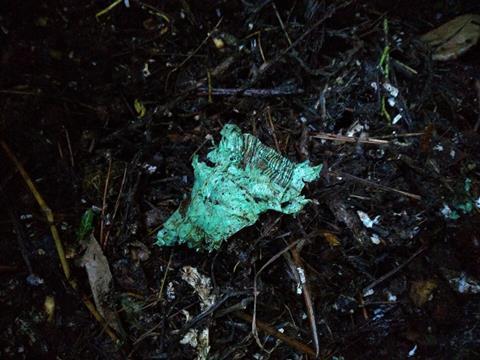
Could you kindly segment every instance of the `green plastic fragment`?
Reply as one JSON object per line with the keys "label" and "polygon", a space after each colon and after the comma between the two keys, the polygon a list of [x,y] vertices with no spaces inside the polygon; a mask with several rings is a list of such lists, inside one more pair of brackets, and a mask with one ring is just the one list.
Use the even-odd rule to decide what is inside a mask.
{"label": "green plastic fragment", "polygon": [[457,211],[453,210],[450,214],[449,217],[452,220],[457,220],[461,217],[460,216]]}
{"label": "green plastic fragment", "polygon": [[473,210],[474,206],[473,202],[471,201],[467,201],[464,203],[459,204],[455,207],[458,209],[462,211],[464,213],[462,214],[467,214],[471,212]]}
{"label": "green plastic fragment", "polygon": [[84,213],[82,217],[80,225],[77,231],[77,238],[80,242],[81,241],[85,240],[92,232],[94,228],[94,226],[95,212],[91,209],[87,209]]}
{"label": "green plastic fragment", "polygon": [[469,193],[472,187],[472,180],[470,178],[466,178],[464,184],[464,191],[467,193]]}
{"label": "green plastic fragment", "polygon": [[237,126],[228,124],[221,131],[222,139],[218,147],[212,150],[206,157],[214,166],[201,162],[194,156],[192,164],[194,170],[195,180],[188,204],[182,204],[164,224],[163,229],[158,232],[156,245],[171,246],[177,244],[185,244],[191,248],[213,250],[218,248],[223,241],[243,228],[255,224],[260,214],[268,210],[273,210],[287,214],[297,214],[309,200],[302,196],[301,192],[306,182],[314,181],[319,177],[322,166],[309,166],[308,161],[298,164],[292,162],[274,150],[264,145],[253,135],[243,134]]}

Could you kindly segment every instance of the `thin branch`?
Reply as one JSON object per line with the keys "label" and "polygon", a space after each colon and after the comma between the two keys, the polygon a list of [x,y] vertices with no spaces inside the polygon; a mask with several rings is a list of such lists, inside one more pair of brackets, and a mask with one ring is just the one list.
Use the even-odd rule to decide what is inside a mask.
{"label": "thin branch", "polygon": [[44,213],[50,228],[50,230],[62,268],[63,272],[68,284],[75,292],[79,294],[83,303],[114,343],[119,344],[121,343],[120,339],[116,333],[108,324],[100,314],[91,300],[79,291],[77,282],[75,280],[71,275],[70,268],[65,255],[63,244],[60,238],[59,233],[54,221],[54,217],[52,211],[50,209],[23,166],[18,160],[11,150],[7,143],[1,140],[0,145],[21,175],[24,181],[40,207]]}
{"label": "thin branch", "polygon": [[247,322],[255,323],[260,330],[281,340],[286,344],[292,348],[298,351],[311,356],[315,357],[316,355],[315,351],[307,345],[282,333],[278,331],[274,328],[267,324],[261,321],[256,319],[248,314],[243,312],[237,311],[232,313],[237,317]]}
{"label": "thin branch", "polygon": [[46,203],[23,166],[18,160],[9,147],[4,141],[0,141],[0,144],[10,160],[12,161],[39,205],[45,216],[49,225],[50,229],[61,264],[64,275],[67,280],[69,280],[71,274],[69,265],[66,259],[63,244],[60,239],[59,234],[54,221],[53,213]]}
{"label": "thin branch", "polygon": [[358,177],[353,175],[341,172],[334,171],[330,172],[336,175],[336,176],[345,177],[365,184],[369,186],[375,187],[383,190],[386,191],[396,192],[397,193],[411,198],[417,200],[421,200],[421,196],[419,195],[400,190],[383,185],[375,183],[371,181],[364,179]]}
{"label": "thin branch", "polygon": [[240,88],[217,88],[199,87],[196,95],[203,96],[234,96],[257,97],[274,97],[296,95],[303,94],[305,90],[301,89],[275,88],[270,89],[266,88],[250,88],[246,89]]}
{"label": "thin branch", "polygon": [[366,138],[347,136],[340,135],[327,133],[319,133],[317,134],[312,136],[312,138],[343,142],[354,143],[362,143],[378,145],[382,145],[389,144],[389,141],[372,138]]}
{"label": "thin branch", "polygon": [[316,323],[315,314],[308,284],[302,260],[300,256],[299,250],[300,246],[291,248],[292,259],[297,269],[301,268],[304,273],[304,280],[300,275],[300,282],[302,287],[302,291],[307,311],[308,320],[309,320],[312,337],[315,349],[316,357],[319,357],[320,348],[317,329]]}
{"label": "thin branch", "polygon": [[266,262],[254,276],[254,305],[252,323],[252,333],[258,345],[263,349],[263,347],[258,336],[258,332],[256,326],[256,319],[257,299],[258,295],[257,288],[257,280],[262,271],[279,258],[286,252],[298,244],[300,240],[297,240],[286,247],[276,254]]}
{"label": "thin branch", "polygon": [[105,211],[107,206],[106,201],[108,190],[110,179],[112,167],[112,160],[111,156],[108,156],[108,167],[107,174],[105,182],[103,195],[102,206],[101,214],[100,233],[100,241],[99,241],[103,249],[104,247],[105,249],[105,242],[104,240],[105,236],[104,232],[105,222]]}
{"label": "thin branch", "polygon": [[426,246],[422,246],[412,255],[403,263],[398,266],[371,283],[363,289],[363,293],[365,294],[368,290],[372,289],[391,277],[401,270],[417,257],[419,255],[424,251],[425,251],[427,247]]}

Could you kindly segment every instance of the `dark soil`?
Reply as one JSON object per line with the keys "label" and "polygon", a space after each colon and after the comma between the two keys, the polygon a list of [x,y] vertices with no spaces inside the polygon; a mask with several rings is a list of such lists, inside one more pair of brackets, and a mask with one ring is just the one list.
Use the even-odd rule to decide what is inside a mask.
{"label": "dark soil", "polygon": [[[46,216],[6,151],[0,151],[0,358],[65,359],[195,359],[199,350],[180,342],[193,330],[209,329],[209,359],[312,359],[317,337],[320,358],[351,359],[471,359],[480,357],[480,137],[478,132],[480,85],[480,46],[451,61],[435,62],[418,36],[459,15],[480,12],[479,1],[227,1],[128,1],[96,17],[111,1],[24,1],[3,1],[0,14],[0,101],[1,107],[0,140],[18,159],[53,213],[74,281],[65,278]],[[306,185],[305,196],[314,200],[295,217],[267,211],[255,225],[242,230],[213,252],[195,251],[183,246],[163,248],[154,245],[156,232],[191,190],[194,180],[190,159],[194,153],[204,157],[226,123],[234,123],[292,160],[324,165],[320,181]],[[78,234],[83,213],[93,207],[97,213],[92,233],[106,256],[114,281],[103,304],[118,318],[117,327],[95,319],[84,303],[94,301],[83,259],[87,244]],[[205,310],[191,286],[181,278],[188,266],[210,279],[215,303]],[[257,294],[258,342],[252,334],[253,295]],[[388,44],[390,51],[387,75],[378,64]],[[399,92],[390,106],[384,83],[392,84]],[[374,224],[366,228],[357,211],[366,212]],[[303,268],[307,285],[298,283]],[[339,136],[353,136],[352,143]]]}

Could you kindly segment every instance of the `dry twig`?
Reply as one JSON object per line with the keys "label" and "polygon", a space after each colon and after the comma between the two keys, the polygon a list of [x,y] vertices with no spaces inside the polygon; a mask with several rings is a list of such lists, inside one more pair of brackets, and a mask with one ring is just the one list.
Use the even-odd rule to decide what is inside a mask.
{"label": "dry twig", "polygon": [[298,270],[300,267],[304,273],[305,279],[300,278],[305,305],[307,310],[307,314],[310,325],[312,337],[315,349],[316,357],[319,357],[320,348],[315,316],[312,299],[311,298],[309,287],[307,282],[303,264],[303,262],[300,256],[299,250],[302,244],[296,247],[293,247],[291,250],[293,261]]}
{"label": "dry twig", "polygon": [[99,243],[101,244],[102,248],[105,248],[105,243],[104,239],[105,237],[104,233],[105,221],[105,215],[106,205],[107,207],[106,201],[108,190],[110,179],[112,167],[112,160],[110,155],[108,158],[108,169],[104,187],[104,188],[101,213],[100,234],[100,239]]}
{"label": "dry twig", "polygon": [[0,144],[7,156],[13,163],[21,175],[24,181],[40,207],[44,213],[50,228],[51,235],[54,241],[56,250],[61,264],[64,275],[71,288],[79,294],[83,303],[115,344],[120,344],[120,340],[115,331],[111,328],[100,314],[91,300],[85,295],[80,293],[78,287],[77,283],[71,275],[69,264],[65,256],[63,244],[60,238],[59,233],[54,221],[53,213],[50,209],[23,166],[18,160],[11,150],[7,143],[2,140]]}
{"label": "dry twig", "polygon": [[307,345],[280,332],[275,329],[269,325],[261,321],[256,319],[248,314],[243,312],[237,311],[232,313],[237,317],[247,322],[251,322],[255,324],[260,330],[281,340],[286,344],[292,348],[298,351],[315,357],[316,355],[315,351]]}
{"label": "dry twig", "polygon": [[336,141],[340,142],[357,143],[362,143],[378,145],[382,145],[389,144],[389,141],[371,138],[365,138],[339,135],[335,134],[323,133],[318,133],[320,134],[313,135],[312,138],[328,140]]}
{"label": "dry twig", "polygon": [[335,171],[330,172],[336,176],[348,178],[365,184],[369,186],[372,186],[381,189],[385,191],[391,191],[411,198],[417,200],[421,200],[421,196],[419,195],[400,190],[383,185],[375,183],[371,181],[364,179],[358,177],[353,175],[341,172]]}
{"label": "dry twig", "polygon": [[262,271],[268,267],[272,263],[282,256],[285,253],[298,244],[300,240],[297,240],[276,254],[266,262],[254,276],[254,305],[252,321],[252,333],[258,345],[263,349],[263,345],[262,345],[258,336],[256,317],[257,301],[258,294],[257,287],[257,280]]}
{"label": "dry twig", "polygon": [[363,289],[363,293],[365,294],[368,290],[372,289],[384,281],[388,279],[394,275],[406,266],[425,250],[426,250],[426,246],[422,246],[412,255],[404,262],[398,266],[371,283]]}

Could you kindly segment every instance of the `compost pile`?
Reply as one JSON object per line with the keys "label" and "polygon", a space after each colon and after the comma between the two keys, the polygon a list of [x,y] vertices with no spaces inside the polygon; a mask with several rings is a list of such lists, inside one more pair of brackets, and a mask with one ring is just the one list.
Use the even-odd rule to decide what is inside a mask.
{"label": "compost pile", "polygon": [[[0,191],[0,358],[264,359],[475,358],[480,357],[480,137],[480,55],[478,17],[480,6],[477,1],[291,1],[92,1],[9,1],[0,15],[1,56]],[[305,184],[302,195],[312,200],[295,216],[268,210],[256,223],[232,235],[215,250],[155,245],[157,233],[175,210],[185,211],[194,182],[192,158],[209,164],[206,155],[218,145],[225,124],[234,124],[295,164],[308,160],[312,166],[323,165],[319,180]],[[462,15],[462,24],[444,42],[462,37],[461,44],[435,47],[423,35]]]}

